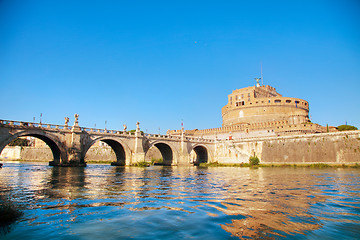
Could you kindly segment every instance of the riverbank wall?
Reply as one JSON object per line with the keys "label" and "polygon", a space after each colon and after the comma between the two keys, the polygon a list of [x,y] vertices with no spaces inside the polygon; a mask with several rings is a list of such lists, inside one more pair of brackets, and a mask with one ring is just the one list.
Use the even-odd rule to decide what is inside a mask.
{"label": "riverbank wall", "polygon": [[[45,145],[42,147],[31,147],[27,146],[23,147],[19,146],[8,146],[4,148],[0,155],[1,159],[12,160],[35,161],[43,161],[47,162],[52,160],[53,156],[50,148]],[[85,162],[95,162],[99,163],[103,162],[105,163],[112,162],[116,161],[116,157],[115,153],[110,146],[100,146],[96,147],[91,147],[86,154],[85,158]],[[149,150],[146,155],[145,158],[146,161],[150,161],[153,159],[158,159],[162,158],[160,151],[155,147]]]}
{"label": "riverbank wall", "polygon": [[220,163],[247,163],[250,156],[258,156],[262,164],[309,164],[316,163],[339,164],[349,164],[360,163],[360,131],[345,131],[347,132],[325,133],[309,134],[289,136],[256,138],[250,139],[241,139],[220,141],[216,143],[213,161]]}
{"label": "riverbank wall", "polygon": [[[53,160],[53,155],[49,147],[28,147],[12,146],[8,146],[3,149],[1,156],[2,159],[13,160],[18,160],[20,159],[24,161],[45,161],[47,162]],[[104,162],[109,162],[116,161],[116,157],[114,152],[111,147],[103,146],[101,147],[94,147],[89,149],[86,156],[85,161]]]}

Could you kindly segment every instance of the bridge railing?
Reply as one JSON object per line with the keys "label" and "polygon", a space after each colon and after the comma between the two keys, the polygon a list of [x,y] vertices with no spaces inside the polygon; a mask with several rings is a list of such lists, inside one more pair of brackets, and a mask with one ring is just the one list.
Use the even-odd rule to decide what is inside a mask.
{"label": "bridge railing", "polygon": [[[53,124],[38,123],[32,122],[17,121],[0,119],[0,124],[17,127],[34,128],[38,128],[56,130],[71,130],[72,126],[59,125]],[[116,134],[119,135],[129,135],[134,136],[135,132],[120,131],[116,130],[101,129],[93,128],[81,127],[79,128],[83,131],[94,133]],[[144,133],[140,133],[141,136],[144,136]]]}
{"label": "bridge railing", "polygon": [[[1,120],[0,118],[0,124],[12,126],[24,127],[25,128],[38,128],[52,130],[67,130],[67,131],[72,129],[72,126],[49,124],[30,122],[17,121],[9,120]],[[136,134],[135,132],[121,131],[116,130],[100,129],[94,128],[80,127],[81,130],[86,132],[93,133],[113,134],[120,135],[126,135],[135,136]],[[145,136],[151,138],[166,139],[181,140],[181,136],[166,135],[156,134],[142,133],[141,131],[140,136]],[[185,140],[191,141],[206,142],[214,142],[214,140],[212,139],[207,139],[199,137],[193,137],[185,136]]]}
{"label": "bridge railing", "polygon": [[[145,136],[150,138],[167,139],[181,140],[181,137],[179,136],[168,135],[152,134],[146,133]],[[206,142],[215,142],[215,140],[213,139],[209,139],[198,137],[191,137],[185,136],[184,139],[189,141]]]}
{"label": "bridge railing", "polygon": [[185,139],[191,141],[206,142],[215,142],[215,140],[213,139],[209,139],[198,137],[185,137]]}
{"label": "bridge railing", "polygon": [[49,124],[40,123],[30,122],[17,121],[9,120],[0,120],[0,124],[12,126],[28,127],[43,128],[61,130],[59,129],[66,130],[71,130],[72,127],[70,126],[61,125]]}
{"label": "bridge railing", "polygon": [[[135,136],[136,133],[134,132],[125,131],[113,130],[103,129],[91,128],[81,127],[81,131],[82,130],[86,132],[93,133],[100,133],[111,134],[122,135],[126,135]],[[144,133],[140,133],[141,137],[142,136],[146,135]]]}
{"label": "bridge railing", "polygon": [[167,135],[155,134],[154,134],[145,133],[144,136],[151,138],[167,139],[174,139],[178,140],[182,138],[178,136]]}

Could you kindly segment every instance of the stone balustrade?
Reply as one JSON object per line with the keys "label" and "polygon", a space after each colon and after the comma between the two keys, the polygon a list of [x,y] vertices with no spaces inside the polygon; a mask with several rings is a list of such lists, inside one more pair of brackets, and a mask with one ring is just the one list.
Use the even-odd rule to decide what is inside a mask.
{"label": "stone balustrade", "polygon": [[49,124],[30,122],[17,121],[9,120],[0,120],[0,124],[11,126],[30,127],[36,128],[40,128],[62,130],[71,130],[72,126],[59,125],[53,124]]}

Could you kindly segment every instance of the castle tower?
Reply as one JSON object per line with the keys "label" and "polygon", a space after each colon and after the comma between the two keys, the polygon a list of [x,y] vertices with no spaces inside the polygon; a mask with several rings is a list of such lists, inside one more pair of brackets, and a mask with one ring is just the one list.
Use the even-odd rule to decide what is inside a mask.
{"label": "castle tower", "polygon": [[297,98],[284,97],[276,91],[276,89],[270,86],[262,86],[258,85],[250,87],[234,90],[228,97],[228,104],[222,108],[223,127],[237,125],[260,123],[266,124],[267,123],[281,121],[284,123],[297,124],[309,122],[309,105],[307,101]]}

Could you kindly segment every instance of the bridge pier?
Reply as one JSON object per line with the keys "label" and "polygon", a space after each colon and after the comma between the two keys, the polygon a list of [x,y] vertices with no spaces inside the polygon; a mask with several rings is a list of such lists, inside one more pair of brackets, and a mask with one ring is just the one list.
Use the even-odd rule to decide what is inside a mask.
{"label": "bridge pier", "polygon": [[75,119],[73,127],[71,129],[71,135],[67,137],[67,138],[71,137],[70,142],[65,140],[64,143],[66,146],[66,151],[67,155],[63,154],[61,161],[56,161],[56,160],[49,162],[50,167],[51,166],[55,166],[74,167],[84,167],[87,165],[85,164],[83,155],[84,147],[82,143],[83,132],[82,131],[78,124],[78,119],[79,115],[75,113]]}
{"label": "bridge pier", "polygon": [[190,154],[188,150],[188,143],[185,141],[184,128],[182,128],[181,140],[180,144],[180,148],[179,157],[177,165],[190,165]]}
{"label": "bridge pier", "polygon": [[140,130],[139,123],[138,121],[136,124],[137,127],[135,133],[134,146],[134,150],[132,154],[132,158],[131,161],[127,161],[126,165],[130,165],[135,163],[137,162],[141,162],[145,161],[145,153],[143,144],[143,140],[144,140]]}

